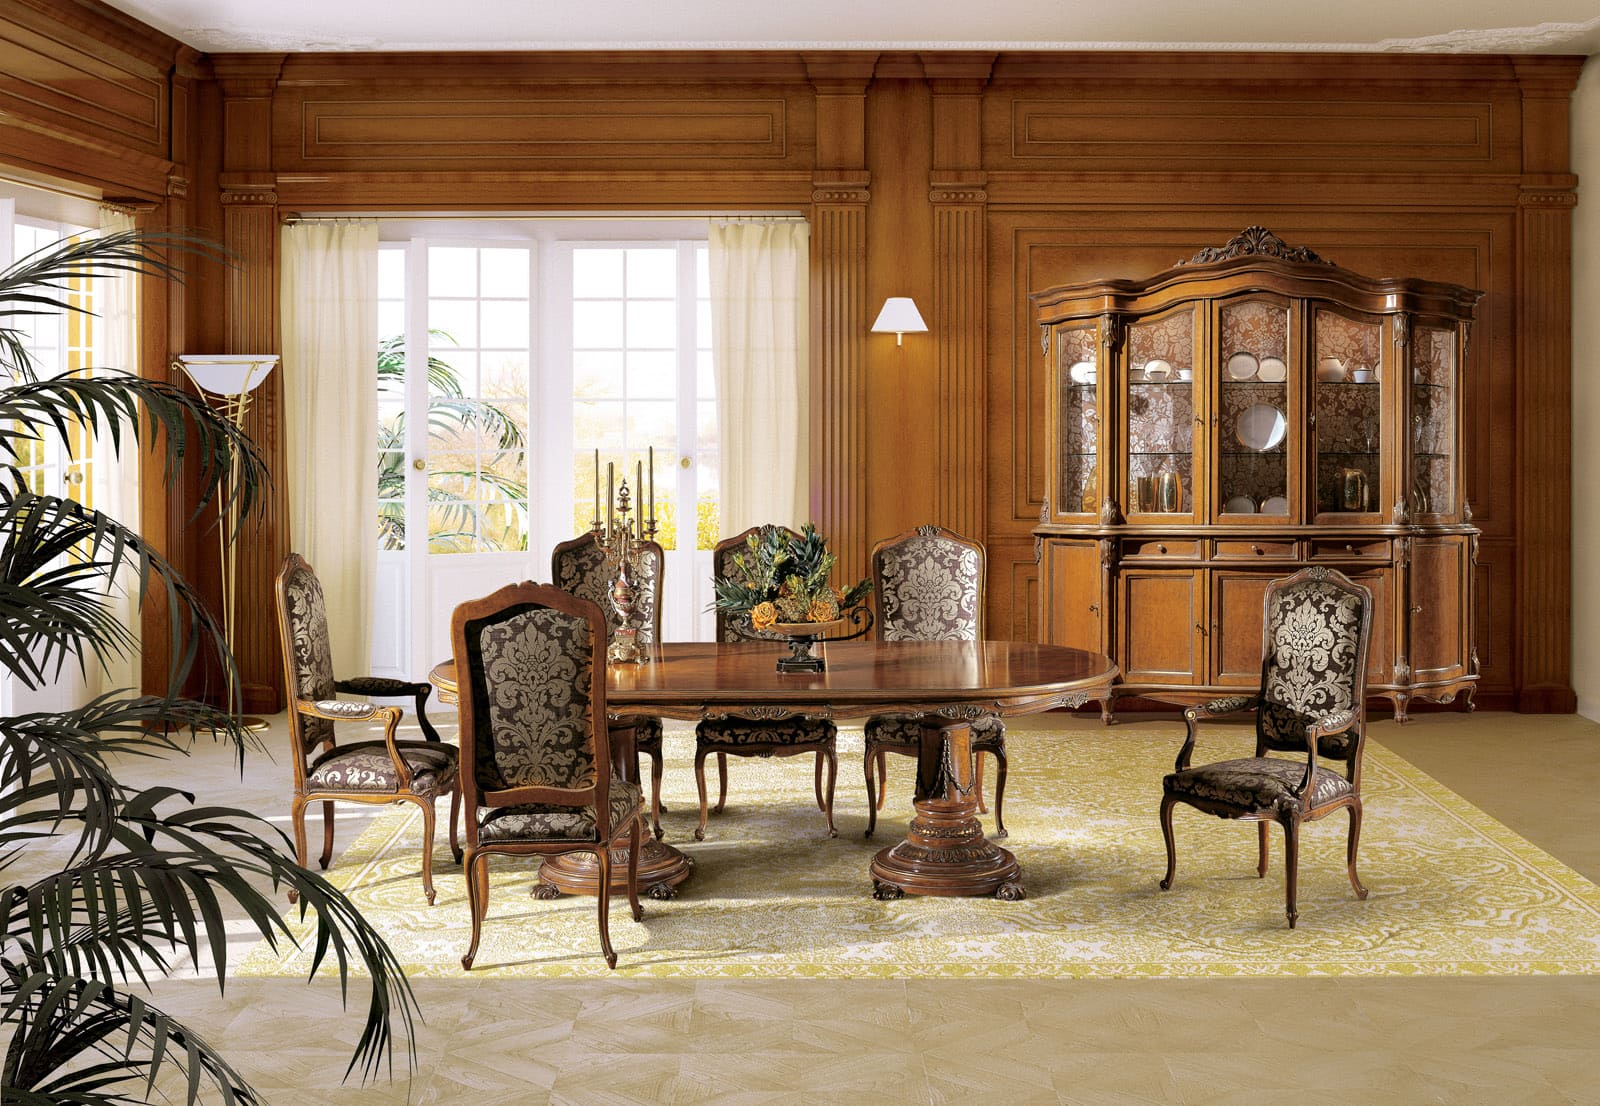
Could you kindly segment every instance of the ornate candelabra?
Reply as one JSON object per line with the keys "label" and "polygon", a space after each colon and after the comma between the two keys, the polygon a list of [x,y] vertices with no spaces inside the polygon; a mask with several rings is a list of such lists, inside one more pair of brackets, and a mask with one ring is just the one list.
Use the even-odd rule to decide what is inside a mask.
{"label": "ornate candelabra", "polygon": [[648,516],[633,502],[644,481],[644,469],[642,461],[636,469],[635,488],[631,493],[625,475],[618,488],[615,482],[615,462],[607,462],[607,513],[602,521],[599,498],[599,451],[595,450],[595,511],[591,531],[609,566],[617,572],[610,594],[616,625],[607,654],[608,663],[643,663],[648,659],[637,643],[638,629],[634,619],[635,605],[639,592],[637,581],[644,559],[644,543],[652,541],[658,529],[653,502],[653,450],[649,449],[650,469],[648,499]]}

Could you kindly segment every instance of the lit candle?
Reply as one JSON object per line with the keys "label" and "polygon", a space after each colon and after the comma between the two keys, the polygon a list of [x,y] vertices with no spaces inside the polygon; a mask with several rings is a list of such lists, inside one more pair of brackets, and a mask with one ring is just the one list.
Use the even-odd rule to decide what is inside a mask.
{"label": "lit candle", "polygon": [[607,461],[607,519],[606,534],[608,541],[615,524],[614,491],[614,475],[615,463]]}
{"label": "lit candle", "polygon": [[648,448],[649,468],[648,503],[650,528],[653,534],[656,528],[656,521],[654,509],[654,468],[653,445]]}
{"label": "lit candle", "polygon": [[594,451],[594,512],[592,521],[594,528],[598,528],[600,523],[600,513],[599,454],[598,447]]}

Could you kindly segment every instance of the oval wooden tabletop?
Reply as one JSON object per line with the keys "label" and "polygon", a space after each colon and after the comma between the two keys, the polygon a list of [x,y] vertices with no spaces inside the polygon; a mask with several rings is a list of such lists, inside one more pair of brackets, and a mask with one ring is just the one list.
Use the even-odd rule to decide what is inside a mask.
{"label": "oval wooden tabletop", "polygon": [[[606,702],[610,713],[644,713],[688,720],[719,716],[778,717],[799,713],[815,717],[855,717],[888,711],[970,706],[1005,714],[1029,713],[1080,703],[1115,679],[1120,670],[1104,655],[1078,649],[1027,642],[896,642],[856,641],[821,646],[828,669],[821,673],[777,673],[775,664],[785,647],[774,643],[666,643],[651,648],[648,663],[608,665]],[[429,676],[451,700],[455,689],[453,662],[443,662]]]}

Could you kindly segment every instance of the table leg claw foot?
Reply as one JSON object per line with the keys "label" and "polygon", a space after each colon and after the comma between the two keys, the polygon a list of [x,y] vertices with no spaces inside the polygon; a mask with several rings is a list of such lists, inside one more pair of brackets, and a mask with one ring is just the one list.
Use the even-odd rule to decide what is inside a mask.
{"label": "table leg claw foot", "polygon": [[533,898],[543,900],[557,899],[562,893],[560,889],[552,884],[540,881],[533,886],[530,893]]}
{"label": "table leg claw foot", "polygon": [[904,891],[900,886],[882,881],[874,881],[873,897],[880,901],[890,901],[904,898]]}
{"label": "table leg claw foot", "polygon": [[1006,882],[997,887],[994,893],[995,899],[1003,901],[1020,901],[1026,898],[1026,892],[1021,882]]}
{"label": "table leg claw foot", "polygon": [[661,882],[652,885],[645,890],[646,897],[656,900],[671,900],[677,896],[677,889],[675,885],[665,882]]}

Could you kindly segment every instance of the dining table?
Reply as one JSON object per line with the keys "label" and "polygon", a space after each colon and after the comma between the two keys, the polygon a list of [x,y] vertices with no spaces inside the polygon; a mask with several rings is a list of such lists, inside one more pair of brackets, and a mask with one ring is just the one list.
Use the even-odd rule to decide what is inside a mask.
{"label": "dining table", "polygon": [[[882,715],[914,715],[921,720],[912,816],[904,839],[877,852],[869,868],[874,896],[891,900],[907,894],[947,896],[991,895],[1009,901],[1025,897],[1021,867],[1013,853],[989,839],[977,817],[970,722],[989,714],[1005,717],[1075,707],[1102,696],[1120,671],[1104,654],[1062,646],[1016,641],[897,641],[857,640],[822,644],[823,672],[778,672],[776,661],[786,647],[774,642],[666,642],[646,647],[639,662],[607,664],[605,701],[614,727],[638,715],[680,720],[805,718],[843,720]],[[653,898],[670,898],[692,873],[692,861],[679,850],[646,834],[639,858],[638,885]],[[543,893],[595,893],[599,865],[590,854],[576,852],[546,859],[539,872]],[[428,676],[446,702],[456,701],[457,690],[454,661],[443,661]],[[625,859],[613,863],[613,881],[626,878]],[[621,765],[637,783],[637,763]]]}

